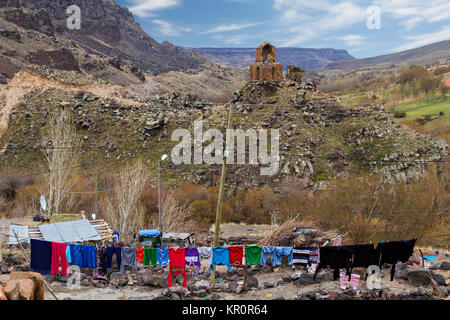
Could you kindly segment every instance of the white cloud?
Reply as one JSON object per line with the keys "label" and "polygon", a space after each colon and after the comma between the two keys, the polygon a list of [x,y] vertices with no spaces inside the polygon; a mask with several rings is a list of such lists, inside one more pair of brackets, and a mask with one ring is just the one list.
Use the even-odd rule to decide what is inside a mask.
{"label": "white cloud", "polygon": [[170,23],[166,21],[156,19],[151,21],[153,22],[153,23],[158,25],[160,28],[160,30],[159,30],[163,35],[170,36],[176,36],[180,35],[180,31],[187,32],[191,30],[188,28],[177,28]]}
{"label": "white cloud", "polygon": [[246,24],[223,24],[215,27],[209,30],[202,32],[203,33],[208,34],[213,33],[217,33],[233,31],[239,30],[247,28],[256,26],[262,24],[260,23],[248,23]]}
{"label": "white cloud", "polygon": [[450,18],[450,2],[446,0],[374,0],[374,5],[380,6],[382,14],[387,14],[394,18],[399,20],[400,25],[410,26],[414,22],[409,22],[416,20],[416,24],[419,20],[430,23],[444,21]]}
{"label": "white cloud", "polygon": [[360,35],[353,34],[349,34],[349,35],[338,37],[336,39],[344,41],[347,45],[354,46],[359,46],[363,44],[366,38]]}
{"label": "white cloud", "polygon": [[325,35],[354,25],[360,22],[362,27],[366,27],[364,22],[368,16],[365,7],[359,6],[353,3],[349,0],[331,3],[327,1],[293,0],[274,0],[274,9],[280,12],[280,16],[279,23],[287,28],[289,35],[284,41],[283,46],[293,46],[316,38],[325,36]]}
{"label": "white cloud", "polygon": [[450,25],[448,25],[443,27],[438,31],[430,33],[418,35],[403,37],[411,42],[409,43],[398,47],[392,50],[394,52],[407,50],[430,44],[441,41],[446,40],[450,40]]}
{"label": "white cloud", "polygon": [[143,18],[153,16],[153,12],[155,11],[177,6],[181,3],[181,0],[127,0],[130,2],[135,4],[134,6],[130,7],[130,11],[134,14],[138,16]]}

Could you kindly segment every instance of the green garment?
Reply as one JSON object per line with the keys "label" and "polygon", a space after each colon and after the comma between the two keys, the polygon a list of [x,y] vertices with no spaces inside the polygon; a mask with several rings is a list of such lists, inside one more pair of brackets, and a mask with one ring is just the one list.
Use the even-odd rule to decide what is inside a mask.
{"label": "green garment", "polygon": [[157,265],[157,249],[155,248],[144,248],[144,263],[143,261],[144,266],[152,265],[155,266]]}
{"label": "green garment", "polygon": [[262,247],[261,246],[253,245],[251,246],[246,246],[245,249],[245,255],[246,263],[250,265],[259,265],[261,260],[262,251]]}

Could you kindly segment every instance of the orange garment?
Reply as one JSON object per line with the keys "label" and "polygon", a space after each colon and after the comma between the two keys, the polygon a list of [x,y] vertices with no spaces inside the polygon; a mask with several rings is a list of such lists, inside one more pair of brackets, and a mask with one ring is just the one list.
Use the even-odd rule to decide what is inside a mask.
{"label": "orange garment", "polygon": [[136,248],[136,256],[137,262],[143,262],[144,260],[144,248]]}

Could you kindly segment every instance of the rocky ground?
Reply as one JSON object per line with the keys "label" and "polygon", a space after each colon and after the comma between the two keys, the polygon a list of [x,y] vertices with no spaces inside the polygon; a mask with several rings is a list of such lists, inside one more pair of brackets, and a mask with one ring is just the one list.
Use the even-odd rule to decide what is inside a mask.
{"label": "rocky ground", "polygon": [[[381,281],[382,285],[381,297],[373,297],[364,280],[360,280],[357,292],[349,287],[343,291],[339,285],[339,281],[333,281],[332,270],[321,270],[314,282],[312,273],[300,274],[284,263],[281,267],[263,266],[253,266],[248,269],[247,290],[243,289],[244,269],[233,267],[229,272],[225,266],[217,266],[216,281],[213,285],[209,281],[210,274],[207,263],[204,259],[198,277],[195,276],[195,268],[188,267],[187,288],[181,287],[182,277],[176,276],[172,287],[168,288],[168,268],[140,265],[137,271],[126,268],[125,274],[121,274],[114,267],[108,270],[108,283],[93,279],[93,269],[81,269],[80,287],[76,289],[68,288],[67,276],[47,275],[43,277],[59,299],[86,300],[187,300],[191,299],[234,300],[353,300],[379,299],[386,300],[415,300],[448,299],[450,287],[450,255],[443,251],[423,249],[425,255],[434,255],[438,257],[430,267],[424,268],[416,265],[404,264],[397,264],[395,280],[390,282],[390,265],[384,265]],[[3,260],[1,264],[0,287],[8,288],[10,277],[18,271],[28,273],[29,265],[20,251],[14,246],[3,251]],[[45,300],[51,300],[55,298],[45,289]],[[357,268],[354,273],[362,275],[365,271]]]}

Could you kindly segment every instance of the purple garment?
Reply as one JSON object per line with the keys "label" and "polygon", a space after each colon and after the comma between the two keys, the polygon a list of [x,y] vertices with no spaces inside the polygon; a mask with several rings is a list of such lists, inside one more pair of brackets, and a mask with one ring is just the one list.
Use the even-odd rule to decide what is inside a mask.
{"label": "purple garment", "polygon": [[197,248],[185,248],[185,257],[186,265],[189,266],[197,266],[196,276],[198,276],[198,275],[201,265],[199,254]]}

